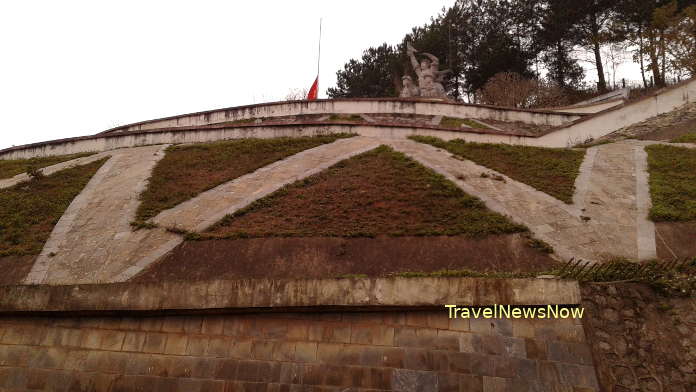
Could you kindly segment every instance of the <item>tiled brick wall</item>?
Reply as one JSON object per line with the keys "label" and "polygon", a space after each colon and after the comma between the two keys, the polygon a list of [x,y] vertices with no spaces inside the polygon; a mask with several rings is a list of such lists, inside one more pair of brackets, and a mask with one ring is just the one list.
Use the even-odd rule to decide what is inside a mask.
{"label": "tiled brick wall", "polygon": [[445,309],[438,311],[351,313],[297,313],[144,317],[134,318],[112,317],[73,317],[55,318],[0,317],[0,390],[93,391],[363,391],[386,390],[415,391],[598,391],[591,353],[586,344],[582,325],[573,320],[449,320]]}

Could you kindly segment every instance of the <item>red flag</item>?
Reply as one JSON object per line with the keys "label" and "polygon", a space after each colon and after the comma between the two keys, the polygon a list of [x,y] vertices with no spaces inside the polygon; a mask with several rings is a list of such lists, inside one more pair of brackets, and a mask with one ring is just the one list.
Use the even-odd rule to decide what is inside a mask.
{"label": "red flag", "polygon": [[316,100],[318,95],[318,76],[317,76],[309,91],[307,96],[307,100]]}

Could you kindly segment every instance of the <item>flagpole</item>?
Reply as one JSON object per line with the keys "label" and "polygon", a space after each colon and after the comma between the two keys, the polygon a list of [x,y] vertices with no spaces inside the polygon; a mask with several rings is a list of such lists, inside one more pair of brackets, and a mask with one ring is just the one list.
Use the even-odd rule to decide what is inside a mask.
{"label": "flagpole", "polygon": [[319,35],[318,55],[317,68],[317,95],[318,97],[319,84],[318,79],[319,81],[320,67],[321,49],[321,45],[322,25],[322,18],[320,18]]}

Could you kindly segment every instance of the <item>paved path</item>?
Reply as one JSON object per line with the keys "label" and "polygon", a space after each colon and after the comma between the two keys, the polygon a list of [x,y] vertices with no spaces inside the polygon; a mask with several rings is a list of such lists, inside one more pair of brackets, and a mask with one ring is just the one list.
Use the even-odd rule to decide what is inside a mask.
{"label": "paved path", "polygon": [[[629,143],[617,143],[599,146],[588,150],[587,159],[582,168],[583,172],[578,179],[578,190],[574,200],[578,205],[568,205],[548,195],[498,173],[505,178],[506,182],[480,177],[481,172],[496,172],[469,161],[456,159],[449,153],[434,147],[409,140],[391,140],[387,143],[448,178],[468,193],[482,199],[490,209],[508,216],[515,221],[527,225],[536,237],[551,244],[560,258],[565,259],[572,257],[595,261],[604,260],[613,257],[650,258],[655,256],[654,227],[646,218],[649,207],[649,196],[647,192],[647,176],[642,146]],[[643,187],[643,192],[637,193],[638,184]],[[637,158],[641,163],[636,165]]]}
{"label": "paved path", "polygon": [[[50,175],[56,172],[66,169],[90,163],[112,155],[112,151],[103,152],[84,157],[79,158],[59,163],[39,169],[44,175]],[[25,173],[21,173],[13,177],[5,179],[0,179],[0,189],[7,188],[31,179],[32,178]]]}
{"label": "paved path", "polygon": [[138,195],[144,187],[154,165],[164,154],[164,145],[115,150],[111,152],[112,157],[98,170],[83,190],[72,202],[53,230],[25,281],[27,283],[54,283],[93,282],[97,281],[98,272],[106,265],[120,261],[128,255],[122,251],[131,243],[127,240],[131,232],[130,223],[133,219],[139,202]]}
{"label": "paved path", "polygon": [[57,225],[25,282],[57,284],[126,281],[182,242],[181,236],[168,232],[163,228],[174,226],[191,230],[203,230],[223,217],[276,190],[287,184],[316,173],[340,161],[378,146],[378,141],[363,137],[353,137],[304,151],[210,190],[153,218],[162,228],[132,231],[129,224],[134,218],[138,202],[137,198],[158,159],[163,155],[161,146],[119,150],[99,171],[79,196],[75,199]]}

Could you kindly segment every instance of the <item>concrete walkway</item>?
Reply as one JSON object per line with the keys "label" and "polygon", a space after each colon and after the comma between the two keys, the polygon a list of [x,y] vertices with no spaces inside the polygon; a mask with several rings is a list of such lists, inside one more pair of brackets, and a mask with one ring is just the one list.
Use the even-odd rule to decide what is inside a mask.
{"label": "concrete walkway", "polygon": [[[536,237],[547,242],[554,247],[557,256],[565,260],[573,257],[591,261],[600,261],[615,257],[639,258],[643,259],[655,257],[654,226],[646,219],[649,206],[649,198],[642,146],[625,143],[608,144],[589,149],[578,180],[575,201],[577,205],[568,205],[546,194],[494,171],[466,160],[457,159],[447,152],[432,146],[408,140],[389,140],[388,144],[448,178],[468,193],[482,199],[490,209],[508,216],[514,221],[527,225]],[[500,181],[480,176],[483,172],[501,175],[506,181]],[[640,184],[642,191],[636,192]]]}
{"label": "concrete walkway", "polygon": [[[40,172],[47,176],[62,170],[90,163],[112,155],[113,151],[108,151],[84,157],[82,157],[59,163],[39,169]],[[26,173],[21,173],[13,177],[5,179],[0,179],[0,189],[11,187],[19,183],[30,180],[32,178]]]}
{"label": "concrete walkway", "polygon": [[50,283],[91,282],[99,281],[98,273],[104,266],[122,260],[127,254],[122,249],[132,243],[127,240],[131,232],[130,223],[133,219],[139,202],[138,195],[145,185],[156,162],[164,156],[163,150],[166,146],[159,145],[117,150],[111,152],[112,157],[98,170],[83,190],[72,202],[53,230],[43,249],[25,280],[27,284]]}
{"label": "concrete walkway", "polygon": [[165,227],[177,227],[189,230],[203,230],[223,217],[276,190],[287,184],[316,173],[342,160],[377,147],[379,143],[371,138],[353,137],[304,151],[210,190],[169,210],[164,211],[153,219],[161,228],[132,231],[129,224],[134,218],[138,202],[137,198],[157,161],[163,155],[161,146],[119,150],[99,171],[79,196],[73,202],[54,230],[28,277],[26,283],[64,284],[126,281],[182,242],[182,236],[165,231]]}

